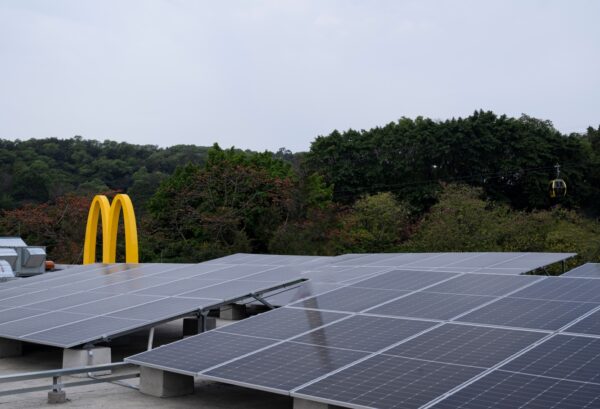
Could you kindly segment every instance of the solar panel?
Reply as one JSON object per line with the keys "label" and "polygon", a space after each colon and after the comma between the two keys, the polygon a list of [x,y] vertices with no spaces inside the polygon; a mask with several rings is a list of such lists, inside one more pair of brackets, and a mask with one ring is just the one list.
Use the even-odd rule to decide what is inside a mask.
{"label": "solar panel", "polygon": [[7,322],[44,314],[47,311],[40,310],[36,310],[24,308],[15,308],[11,309],[3,310],[0,316],[0,324]]}
{"label": "solar panel", "polygon": [[465,274],[429,288],[427,291],[434,292],[459,294],[476,295],[499,296],[504,295],[544,278],[537,276],[514,276],[491,274]]}
{"label": "solar panel", "polygon": [[595,304],[560,301],[538,300],[515,298],[508,297],[497,301],[491,304],[470,313],[460,318],[460,321],[466,322],[488,324],[505,326],[548,330],[557,330],[561,328],[597,306]]}
{"label": "solar panel", "polygon": [[456,409],[479,408],[499,409],[516,408],[528,408],[561,409],[565,408],[590,409],[600,407],[600,385],[577,382],[501,371],[494,371],[455,393],[433,406],[436,409]]}
{"label": "solar panel", "polygon": [[[549,335],[548,331],[561,329],[600,304],[524,298],[501,298],[548,280],[542,277],[514,276],[564,258],[570,254],[494,253],[429,253],[425,254],[388,254],[348,255],[329,258],[297,259],[291,264],[293,271],[278,267],[244,277],[237,281],[267,282],[282,275],[309,277],[317,283],[298,285],[290,291],[291,300],[306,297],[288,306],[198,336],[129,358],[127,361],[224,382],[350,407],[420,407],[443,398],[448,392],[462,388],[490,369],[519,355]],[[256,266],[271,266],[284,261],[284,256],[258,256],[234,258]],[[230,337],[205,354],[202,337],[218,333]],[[228,356],[227,349],[239,349],[240,336],[258,342]],[[216,355],[221,362],[209,361],[203,355]],[[204,295],[204,289],[197,289],[187,294]],[[465,323],[439,323],[459,319]],[[312,290],[322,292],[313,296]]]}
{"label": "solar panel", "polygon": [[190,375],[194,375],[212,367],[261,349],[277,342],[276,340],[225,333],[214,331],[210,331],[170,344],[127,358],[127,361],[140,365],[147,366]]}
{"label": "solar panel", "polygon": [[578,381],[600,383],[600,339],[580,336],[556,335],[522,355],[502,366],[502,370]]}
{"label": "solar panel", "polygon": [[327,283],[315,283],[311,281],[307,281],[300,284],[278,292],[271,296],[265,297],[271,305],[280,306],[288,305],[300,300],[318,295],[341,287],[341,284]]}
{"label": "solar panel", "polygon": [[355,312],[359,312],[382,303],[401,296],[407,292],[388,290],[345,287],[292,304],[292,306],[329,310]]}
{"label": "solar panel", "polygon": [[600,278],[600,263],[586,263],[563,274],[562,276],[572,277],[591,278]]}
{"label": "solar panel", "polygon": [[447,364],[382,355],[378,355],[370,358],[293,392],[292,396],[306,399],[322,401],[347,406],[348,404],[374,408],[418,408],[482,372],[480,368]]}
{"label": "solar panel", "polygon": [[567,328],[565,331],[575,333],[589,334],[600,335],[600,310],[591,314],[587,317]]}
{"label": "solar panel", "polygon": [[375,352],[432,327],[436,323],[424,321],[356,315],[349,318],[310,332],[300,337],[292,339],[294,342],[371,352]]}
{"label": "solar panel", "polygon": [[600,302],[600,280],[593,280],[577,278],[555,277],[547,277],[547,278],[524,289],[512,295],[514,297],[535,299],[539,299],[586,302]]}
{"label": "solar panel", "polygon": [[384,273],[352,284],[353,287],[401,290],[408,291],[413,291],[456,276],[456,274],[442,272],[401,270],[395,270],[390,272]]}
{"label": "solar panel", "polygon": [[367,312],[371,314],[404,317],[424,318],[429,319],[447,320],[481,305],[492,300],[493,297],[422,292],[418,292],[369,310]]}
{"label": "solar panel", "polygon": [[226,380],[231,383],[249,384],[263,389],[286,394],[292,389],[353,362],[366,356],[368,354],[356,351],[328,348],[320,346],[284,342],[248,356],[239,359],[206,372],[202,375],[208,379],[219,380]]}
{"label": "solar panel", "polygon": [[336,313],[332,312],[287,308],[283,307],[268,313],[259,314],[255,316],[218,329],[218,331],[283,340],[295,336],[349,316],[348,314]]}
{"label": "solar panel", "polygon": [[146,321],[117,318],[107,316],[98,316],[78,321],[72,320],[68,323],[64,322],[62,326],[54,326],[50,329],[29,334],[26,338],[28,341],[32,342],[61,347],[68,346],[73,346],[100,339],[109,339],[111,334],[118,333],[143,327],[148,322]]}
{"label": "solar panel", "polygon": [[415,358],[432,361],[490,368],[523,349],[539,340],[548,334],[537,332],[502,329],[467,325],[445,324],[384,352],[386,354],[409,358]]}
{"label": "solar panel", "polygon": [[[64,347],[70,347],[108,338],[123,332],[180,317],[258,292],[283,286],[287,281],[273,281],[256,281],[240,279],[277,268],[272,266],[249,265],[229,266],[218,264],[205,265],[157,264],[117,264],[108,266],[102,265],[92,265],[26,279],[27,285],[6,288],[0,295],[0,307],[7,311],[0,320],[0,337]],[[186,296],[176,296],[185,292]],[[202,291],[202,287],[211,289]]]}

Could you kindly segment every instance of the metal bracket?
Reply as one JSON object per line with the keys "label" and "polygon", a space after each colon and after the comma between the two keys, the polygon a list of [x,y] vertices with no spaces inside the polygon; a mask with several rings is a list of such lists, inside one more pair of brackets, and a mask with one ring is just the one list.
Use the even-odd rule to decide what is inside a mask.
{"label": "metal bracket", "polygon": [[264,305],[268,308],[272,310],[273,309],[275,309],[275,307],[259,295],[254,293],[252,293],[251,296]]}

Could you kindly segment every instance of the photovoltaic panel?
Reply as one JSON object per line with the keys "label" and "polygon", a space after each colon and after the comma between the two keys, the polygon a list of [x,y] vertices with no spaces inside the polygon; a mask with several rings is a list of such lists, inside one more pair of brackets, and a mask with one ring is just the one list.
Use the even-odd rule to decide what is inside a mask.
{"label": "photovoltaic panel", "polygon": [[524,299],[520,298],[508,298],[501,299],[468,314],[460,318],[460,321],[466,322],[516,327],[549,330],[557,330],[585,314],[597,306],[597,304],[560,301]]}
{"label": "photovoltaic panel", "polygon": [[204,307],[215,304],[215,300],[205,299],[198,299],[170,297],[128,308],[109,313],[108,316],[119,318],[132,319],[150,321],[163,319],[180,314],[202,309]]}
{"label": "photovoltaic panel", "polygon": [[153,367],[162,369],[167,367],[169,371],[191,375],[196,374],[212,367],[261,349],[277,342],[276,340],[238,335],[214,331],[210,331],[179,341],[127,358],[126,361],[140,365]]}
{"label": "photovoltaic panel", "polygon": [[32,316],[25,318],[4,323],[0,325],[0,335],[15,338],[24,336],[36,332],[41,328],[55,327],[82,320],[89,318],[91,316],[84,314],[66,313],[57,314],[52,312],[39,315]]}
{"label": "photovoltaic panel", "polygon": [[493,268],[516,268],[527,269],[523,271],[528,271],[548,265],[552,264],[576,255],[575,253],[522,253],[520,256],[512,258],[502,263],[494,264]]}
{"label": "photovoltaic panel", "polygon": [[31,308],[43,310],[59,310],[90,302],[106,299],[110,297],[110,294],[87,292],[81,292],[73,294],[56,298],[49,300],[31,304],[30,303],[27,308]]}
{"label": "photovoltaic panel", "polygon": [[312,297],[341,287],[341,284],[329,283],[315,283],[311,281],[306,281],[300,284],[278,292],[271,296],[266,297],[267,301],[273,305],[278,306],[284,306],[293,303],[302,299]]}
{"label": "photovoltaic panel", "polygon": [[445,324],[384,352],[385,354],[432,361],[490,368],[539,340],[548,334],[537,332],[513,330],[467,325]]}
{"label": "photovoltaic panel", "polygon": [[278,282],[256,282],[248,280],[234,280],[223,283],[215,284],[187,292],[184,292],[179,295],[180,297],[195,298],[232,299],[238,296],[252,292],[270,286],[275,286]]}
{"label": "photovoltaic panel", "polygon": [[291,396],[314,400],[328,401],[332,403],[339,402],[344,404],[359,405],[366,407],[390,409],[395,408],[409,409],[418,408],[482,372],[481,368],[438,363],[383,355],[377,355],[333,374],[294,392]]}
{"label": "photovoltaic panel", "polygon": [[302,385],[307,382],[333,371],[366,356],[368,354],[356,351],[328,348],[320,346],[284,342],[264,350],[234,361],[206,372],[202,375],[215,380],[225,380],[230,383],[250,384],[260,388],[287,394],[290,390]]}
{"label": "photovoltaic panel", "polygon": [[137,306],[159,300],[163,297],[150,296],[133,294],[120,294],[103,300],[90,302],[73,307],[65,309],[63,311],[76,313],[80,313],[94,315],[102,315]]}
{"label": "photovoltaic panel", "polygon": [[382,303],[401,296],[408,293],[406,292],[391,290],[372,289],[345,287],[323,294],[292,304],[293,306],[329,310],[355,312],[359,312]]}
{"label": "photovoltaic panel", "polygon": [[587,317],[581,320],[573,325],[569,327],[564,331],[569,332],[587,334],[600,335],[600,310],[591,314]]}
{"label": "photovoltaic panel", "polygon": [[37,310],[25,308],[15,308],[11,309],[3,310],[0,316],[0,324],[6,323],[8,322],[39,315],[45,314],[47,312],[43,310]]}
{"label": "photovoltaic panel", "polygon": [[433,326],[434,322],[357,315],[310,332],[292,341],[323,346],[356,350],[370,352],[375,352],[421,332]]}
{"label": "photovoltaic panel", "polygon": [[580,336],[556,335],[520,356],[503,365],[501,369],[508,371],[586,382],[600,383],[600,339]]}
{"label": "photovoltaic panel", "polygon": [[282,340],[295,336],[349,316],[347,314],[321,311],[287,308],[283,307],[268,313],[259,314],[255,316],[218,329],[218,331],[253,336],[257,336]]}
{"label": "photovoltaic panel", "polygon": [[[0,308],[8,312],[0,318],[0,337],[64,347],[70,347],[113,337],[121,333],[191,314],[255,293],[283,286],[289,281],[256,281],[231,279],[239,275],[246,276],[276,268],[272,266],[228,266],[219,264],[203,265],[161,264],[117,264],[109,266],[92,265],[21,280],[27,285],[0,288]],[[198,291],[201,287],[216,286],[224,291],[216,291],[207,298],[173,297],[179,292]],[[136,293],[159,286],[164,291],[157,291],[154,297]],[[225,277],[204,278],[221,270],[225,271]],[[95,330],[96,338],[90,336]],[[75,343],[79,333],[81,338]]]}
{"label": "photovoltaic panel", "polygon": [[99,338],[109,338],[110,334],[139,328],[147,323],[147,321],[125,319],[106,316],[98,316],[79,321],[72,321],[45,331],[41,331],[28,335],[27,340],[34,342],[61,347],[69,347],[78,345],[89,341],[93,341]]}
{"label": "photovoltaic panel", "polygon": [[500,371],[494,371],[448,397],[435,405],[434,409],[497,409],[520,408],[561,409],[567,408],[588,409],[600,407],[600,385],[592,384]]}
{"label": "photovoltaic panel", "polygon": [[384,273],[352,284],[353,287],[402,290],[407,291],[413,291],[456,276],[456,274],[451,273],[428,271],[395,270],[390,272]]}
{"label": "photovoltaic panel", "polygon": [[371,314],[404,317],[424,318],[429,319],[447,320],[481,305],[492,300],[493,297],[422,292],[418,292],[369,310],[367,312]]}
{"label": "photovoltaic panel", "polygon": [[591,302],[600,303],[600,280],[593,280],[577,278],[557,277],[547,277],[547,278],[524,289],[512,295],[512,297],[553,300],[586,302]]}
{"label": "photovoltaic panel", "polygon": [[211,279],[190,278],[186,278],[155,286],[142,289],[134,292],[135,294],[142,295],[169,296],[175,296],[190,291],[190,289],[198,289],[212,286],[223,282],[221,280]]}
{"label": "photovoltaic panel", "polygon": [[427,291],[432,292],[475,295],[500,296],[504,295],[537,281],[543,279],[543,277],[537,276],[515,276],[491,274],[465,274],[429,288]]}
{"label": "photovoltaic panel", "polygon": [[600,278],[600,263],[586,263],[563,274],[562,276],[565,277],[596,278]]}

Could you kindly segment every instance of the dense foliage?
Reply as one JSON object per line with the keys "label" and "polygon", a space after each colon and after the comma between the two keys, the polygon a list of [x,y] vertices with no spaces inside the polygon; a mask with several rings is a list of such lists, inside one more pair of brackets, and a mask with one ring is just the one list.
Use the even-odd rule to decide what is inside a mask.
{"label": "dense foliage", "polygon": [[[307,153],[294,154],[283,148],[275,153],[259,153],[214,147],[176,146],[167,149],[123,143],[90,141],[77,137],[68,140],[50,139],[8,142],[0,140],[0,235],[19,234],[32,244],[47,245],[52,259],[72,263],[80,261],[87,208],[94,194],[109,191],[130,193],[137,211],[143,261],[200,261],[236,252],[259,252],[332,255],[348,252],[433,251],[572,251],[580,253],[580,260],[600,260],[600,205],[600,128],[589,128],[585,134],[562,135],[550,123],[526,116],[516,119],[485,112],[476,112],[468,117],[439,122],[422,118],[406,119],[366,131],[334,132],[316,139]],[[550,199],[547,190],[558,162],[569,188],[567,197],[557,200]]]}

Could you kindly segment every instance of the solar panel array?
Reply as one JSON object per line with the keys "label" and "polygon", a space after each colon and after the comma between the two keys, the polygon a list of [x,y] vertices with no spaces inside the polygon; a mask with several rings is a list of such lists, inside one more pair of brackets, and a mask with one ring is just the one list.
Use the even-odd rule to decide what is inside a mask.
{"label": "solar panel array", "polygon": [[565,259],[574,256],[574,253],[512,253],[476,252],[474,253],[416,253],[350,254],[334,257],[289,256],[269,255],[238,254],[213,261],[220,263],[234,263],[294,266],[296,273],[310,280],[298,286],[292,291],[285,291],[269,297],[268,301],[273,305],[282,306],[304,298],[326,292],[362,280],[367,277],[396,269],[418,271],[426,270],[430,271],[489,274],[497,275],[520,275]]}
{"label": "solar panel array", "polygon": [[271,289],[278,289],[290,282],[297,281],[298,277],[284,274],[264,276],[278,268],[264,265],[239,265],[205,263],[192,265],[178,264],[140,264],[88,265],[71,268],[63,271],[5,283],[0,286],[0,337],[66,348],[107,339],[128,332],[201,311],[235,299]]}
{"label": "solar panel array", "polygon": [[[502,274],[489,273],[494,267],[478,267],[478,272],[460,272],[451,266],[417,269],[392,268],[358,281],[354,280],[330,291],[296,301],[287,306],[200,335],[127,358],[128,362],[160,369],[292,396],[298,398],[354,408],[384,408],[455,407],[465,408],[534,406],[545,407],[597,407],[600,402],[600,336],[591,335],[600,328],[600,301],[595,294],[596,287],[586,287],[580,278],[506,275],[507,261],[502,261]],[[378,258],[381,254],[343,259],[339,264],[389,263]],[[414,255],[394,255],[396,259],[413,259]],[[222,339],[223,348],[211,342],[211,338]],[[431,258],[419,266],[437,264]],[[499,404],[498,392],[507,394]],[[479,254],[477,264],[484,264]]]}

